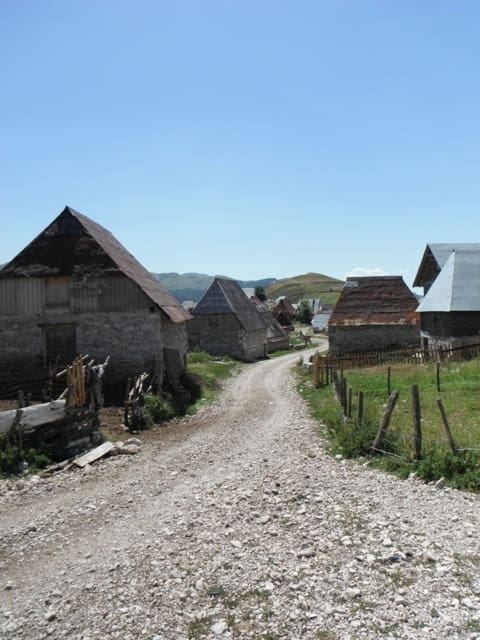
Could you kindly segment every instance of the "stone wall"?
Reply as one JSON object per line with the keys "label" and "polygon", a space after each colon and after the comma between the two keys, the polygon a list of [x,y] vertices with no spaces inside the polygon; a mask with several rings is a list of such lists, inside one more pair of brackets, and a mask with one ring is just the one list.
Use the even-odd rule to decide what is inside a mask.
{"label": "stone wall", "polygon": [[365,325],[361,326],[329,326],[329,348],[332,355],[351,352],[358,352],[380,350],[393,347],[420,346],[420,328],[417,326],[405,325]]}
{"label": "stone wall", "polygon": [[163,378],[164,361],[163,352],[164,348],[178,349],[182,363],[186,361],[187,337],[185,323],[174,324],[162,313],[158,310],[142,312],[63,314],[42,314],[30,318],[16,317],[0,318],[0,385],[10,383],[13,376],[19,383],[22,371],[26,380],[35,376],[44,378],[47,366],[46,355],[46,328],[61,324],[70,324],[75,327],[75,347],[78,354],[87,354],[98,362],[102,362],[110,354],[110,362],[105,375],[105,386],[113,388],[119,385],[124,386],[127,378],[147,370],[156,376],[160,385]]}
{"label": "stone wall", "polygon": [[265,355],[265,347],[267,340],[266,329],[251,331],[245,331],[237,318],[234,314],[208,315],[196,315],[188,324],[189,344],[190,349],[196,349],[209,352],[214,355],[227,355],[244,361],[253,361]]}

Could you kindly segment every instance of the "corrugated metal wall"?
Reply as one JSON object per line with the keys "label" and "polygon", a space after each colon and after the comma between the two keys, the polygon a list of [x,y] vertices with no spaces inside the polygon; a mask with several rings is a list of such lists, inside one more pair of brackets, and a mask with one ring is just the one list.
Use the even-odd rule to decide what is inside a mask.
{"label": "corrugated metal wall", "polygon": [[[123,275],[107,277],[91,278],[71,278],[69,284],[69,304],[63,311],[77,313],[127,311],[146,310],[155,305],[136,284]],[[54,299],[46,301],[46,287],[44,278],[13,278],[0,280],[0,316],[26,316],[44,313],[54,309]]]}
{"label": "corrugated metal wall", "polygon": [[85,280],[81,278],[71,280],[71,308],[74,313],[121,311],[130,311],[146,309],[154,305],[137,285],[124,276],[112,276]]}
{"label": "corrugated metal wall", "polygon": [[13,315],[31,315],[40,313],[44,310],[45,304],[45,287],[43,278],[17,278],[13,279],[4,279],[0,280],[0,315],[4,316]]}

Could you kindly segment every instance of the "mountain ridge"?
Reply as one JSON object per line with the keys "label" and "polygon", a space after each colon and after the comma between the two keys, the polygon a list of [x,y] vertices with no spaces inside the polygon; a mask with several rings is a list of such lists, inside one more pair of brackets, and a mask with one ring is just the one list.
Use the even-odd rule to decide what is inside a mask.
{"label": "mountain ridge", "polygon": [[276,298],[285,295],[294,303],[301,299],[308,298],[320,298],[326,303],[334,303],[343,287],[344,282],[326,275],[313,272],[288,278],[279,279],[272,277],[255,280],[237,280],[228,276],[220,275],[216,276],[193,272],[187,272],[182,274],[174,272],[167,272],[163,273],[153,273],[160,283],[181,302],[188,300],[199,301],[216,277],[236,280],[242,288],[254,288],[258,286],[264,286],[268,298]]}

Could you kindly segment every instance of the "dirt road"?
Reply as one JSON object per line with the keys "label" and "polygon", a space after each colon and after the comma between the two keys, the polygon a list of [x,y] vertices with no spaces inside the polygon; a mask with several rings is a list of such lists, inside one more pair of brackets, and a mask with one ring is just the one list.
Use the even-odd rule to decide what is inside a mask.
{"label": "dirt road", "polygon": [[105,638],[167,640],[222,637],[266,639],[321,638],[480,638],[479,525],[480,503],[478,497],[411,481],[401,481],[326,454],[324,444],[295,389],[291,369],[297,355],[247,365],[228,384],[217,402],[194,417],[146,435],[140,454],[103,460],[85,471],[68,472],[47,480],[0,484],[0,639],[68,638],[75,639]]}

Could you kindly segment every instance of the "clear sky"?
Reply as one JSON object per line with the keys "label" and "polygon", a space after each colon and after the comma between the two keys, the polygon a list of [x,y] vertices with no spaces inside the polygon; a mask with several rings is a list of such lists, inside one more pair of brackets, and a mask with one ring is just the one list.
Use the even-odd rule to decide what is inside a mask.
{"label": "clear sky", "polygon": [[148,269],[158,272],[197,272],[228,275],[237,278],[286,277],[312,271],[340,277],[353,273],[401,274],[411,284],[427,242],[480,241],[480,3],[476,0],[200,0],[0,0],[0,218],[0,264],[9,260],[53,220],[67,203],[109,229]]}

